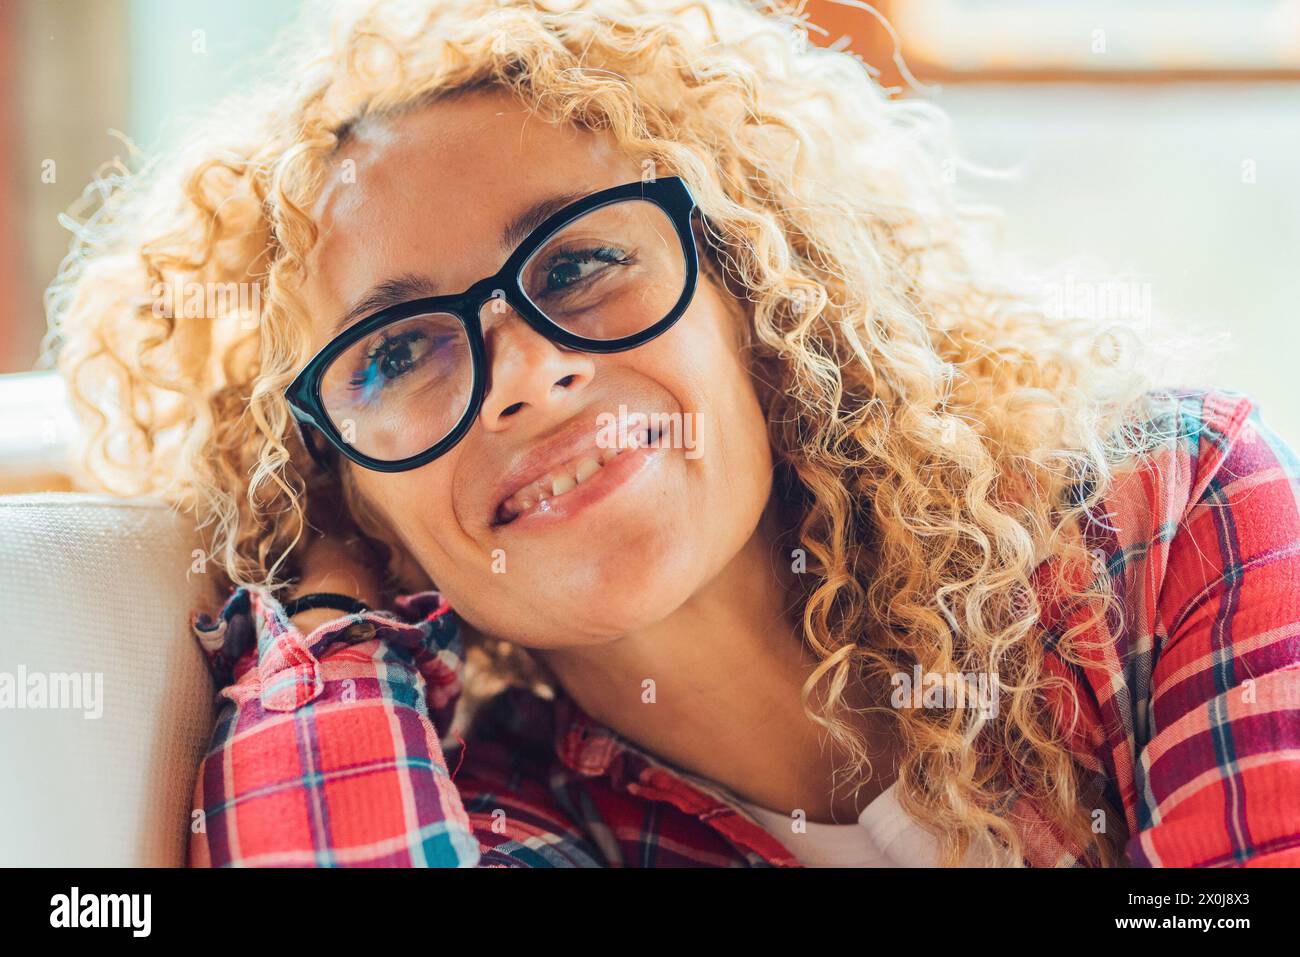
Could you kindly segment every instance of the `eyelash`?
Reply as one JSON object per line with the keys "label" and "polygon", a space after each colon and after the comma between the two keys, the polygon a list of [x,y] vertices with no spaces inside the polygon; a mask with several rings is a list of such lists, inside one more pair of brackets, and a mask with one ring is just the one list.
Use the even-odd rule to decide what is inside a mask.
{"label": "eyelash", "polygon": [[[371,383],[363,378],[375,364],[376,360],[381,358],[384,352],[394,344],[406,345],[426,337],[424,333],[415,331],[410,331],[393,336],[381,332],[379,341],[366,353],[364,363],[360,372],[354,372],[349,382],[350,390],[357,392],[368,387]],[[403,376],[398,376],[391,380],[384,381],[393,381]],[[416,364],[423,360],[416,360]]]}
{"label": "eyelash", "polygon": [[[603,246],[576,250],[560,251],[554,254],[542,274],[547,277],[557,265],[597,260],[610,265],[630,265],[633,260],[632,254],[622,254],[611,247]],[[543,294],[559,294],[569,291],[572,286],[556,290],[545,290]],[[578,282],[584,281],[587,277],[581,277]]]}

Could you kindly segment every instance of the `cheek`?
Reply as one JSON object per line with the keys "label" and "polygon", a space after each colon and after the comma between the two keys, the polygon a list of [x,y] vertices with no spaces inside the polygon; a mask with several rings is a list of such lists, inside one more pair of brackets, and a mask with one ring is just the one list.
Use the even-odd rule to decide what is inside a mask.
{"label": "cheek", "polygon": [[439,463],[406,472],[382,473],[360,470],[356,482],[364,507],[376,514],[387,526],[389,537],[395,538],[436,582],[440,573],[448,567],[463,547],[458,548],[456,534],[459,530],[452,503],[450,478]]}
{"label": "cheek", "polygon": [[734,553],[748,537],[766,505],[772,489],[773,460],[767,423],[744,351],[746,317],[737,301],[704,283],[688,320],[648,347],[642,373],[659,378],[693,420],[695,448],[686,456],[686,480],[691,518],[684,529],[673,529],[693,540],[712,565]]}
{"label": "cheek", "polygon": [[709,283],[701,281],[695,300],[682,320],[667,333],[627,355],[640,374],[658,382],[677,399],[683,410],[698,410],[707,414],[712,408],[721,416],[730,415],[744,404],[745,393],[753,394],[746,369],[740,356],[744,318],[737,314],[738,306],[733,300],[726,299]]}
{"label": "cheek", "polygon": [[684,409],[696,410],[698,455],[715,457],[714,467],[724,469],[733,479],[743,475],[759,478],[759,485],[769,477],[772,463],[766,422],[748,364],[742,354],[747,319],[734,299],[705,284],[692,322],[682,324],[683,334],[677,342],[664,343],[670,352],[654,358],[654,367],[672,370],[674,389]]}

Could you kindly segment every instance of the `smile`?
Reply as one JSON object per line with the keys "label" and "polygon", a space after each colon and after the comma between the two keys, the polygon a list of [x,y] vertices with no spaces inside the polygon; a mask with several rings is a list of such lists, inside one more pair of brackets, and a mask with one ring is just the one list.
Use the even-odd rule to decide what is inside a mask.
{"label": "smile", "polygon": [[647,428],[629,436],[626,447],[592,448],[550,468],[508,496],[497,505],[492,525],[499,528],[527,517],[547,515],[563,517],[600,498],[637,472],[644,461],[647,453],[653,450],[659,437],[655,429]]}

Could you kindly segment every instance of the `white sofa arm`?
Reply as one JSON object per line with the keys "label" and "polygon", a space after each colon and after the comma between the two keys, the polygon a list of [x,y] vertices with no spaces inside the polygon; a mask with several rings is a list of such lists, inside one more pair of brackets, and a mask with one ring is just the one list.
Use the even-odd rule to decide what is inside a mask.
{"label": "white sofa arm", "polygon": [[189,806],[196,773],[212,728],[214,695],[201,652],[188,630],[192,607],[216,608],[211,574],[191,574],[197,540],[193,526],[160,501],[63,492],[0,496],[0,749],[6,769],[0,776],[0,865],[166,866],[184,864],[189,831]]}
{"label": "white sofa arm", "polygon": [[79,465],[69,458],[78,427],[70,406],[67,388],[62,378],[52,370],[0,375],[0,494],[23,493],[38,490],[71,490],[77,487],[76,477]]}

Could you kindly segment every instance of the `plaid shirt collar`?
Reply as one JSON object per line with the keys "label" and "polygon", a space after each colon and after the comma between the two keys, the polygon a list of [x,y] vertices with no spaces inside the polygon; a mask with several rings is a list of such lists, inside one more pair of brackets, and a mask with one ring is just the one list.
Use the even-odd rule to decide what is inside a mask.
{"label": "plaid shirt collar", "polygon": [[607,778],[611,786],[634,794],[643,799],[663,801],[695,817],[770,866],[799,868],[800,862],[790,851],[739,807],[737,798],[718,785],[680,769],[671,767],[590,716],[563,689],[558,689],[552,708],[553,726],[550,743],[558,760],[573,773],[588,778]]}
{"label": "plaid shirt collar", "polygon": [[631,746],[616,732],[587,715],[570,696],[560,690],[555,701],[553,744],[556,755],[563,764],[575,773],[585,777],[599,777],[608,775],[611,764]]}

